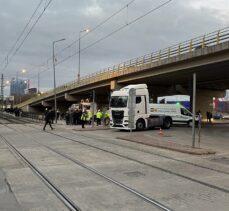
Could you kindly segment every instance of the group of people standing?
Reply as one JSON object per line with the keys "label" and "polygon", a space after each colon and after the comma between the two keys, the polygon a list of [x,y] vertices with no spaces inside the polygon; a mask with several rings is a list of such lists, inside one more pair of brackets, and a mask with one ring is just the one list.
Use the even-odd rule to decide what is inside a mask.
{"label": "group of people standing", "polygon": [[67,125],[74,125],[81,124],[81,120],[82,110],[80,109],[76,109],[72,110],[68,110],[65,114],[65,121]]}
{"label": "group of people standing", "polygon": [[[82,128],[85,128],[85,124],[88,123],[90,126],[92,123],[93,119],[93,115],[91,111],[90,110],[86,111],[86,109],[80,110],[82,109],[75,109],[74,111],[68,110],[65,115],[65,121],[67,125],[74,125],[81,124]],[[102,120],[104,123],[104,125],[109,125],[110,115],[108,111],[102,113],[100,109],[98,109],[94,116],[94,120],[95,120],[97,126],[98,126],[102,124]],[[43,129],[44,131],[48,123],[52,130],[54,129],[52,126],[53,123],[55,118],[55,111],[52,109],[47,109],[46,107],[44,115],[46,117],[44,118],[45,122]]]}
{"label": "group of people standing", "polygon": [[[84,128],[86,123],[89,123],[87,124],[91,125],[93,119],[93,115],[91,111],[89,109],[87,112],[85,108],[83,111],[81,109],[77,109],[73,111],[67,111],[65,117],[66,124],[69,125],[69,124],[74,125],[81,124],[82,126],[82,128]],[[104,112],[104,113],[99,109],[98,109],[94,116],[94,120],[96,121],[97,126],[101,125],[103,119],[107,119],[110,117],[109,112]],[[110,122],[106,120],[105,125],[107,125],[107,122]]]}

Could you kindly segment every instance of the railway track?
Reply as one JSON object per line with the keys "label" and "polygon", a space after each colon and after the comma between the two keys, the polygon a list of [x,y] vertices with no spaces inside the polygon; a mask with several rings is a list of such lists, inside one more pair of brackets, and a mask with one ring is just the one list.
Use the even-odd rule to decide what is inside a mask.
{"label": "railway track", "polygon": [[[94,146],[90,144],[87,144],[83,142],[75,140],[71,138],[66,137],[52,132],[46,132],[53,135],[75,142],[91,147],[104,152],[110,153],[119,157],[133,161],[146,166],[159,170],[163,172],[171,174],[188,180],[208,187],[217,190],[221,191],[225,193],[229,193],[229,190],[218,186],[213,185],[191,177],[180,174],[170,170],[166,169],[150,164],[132,158],[128,156],[122,155],[118,153],[113,152],[109,150],[104,149]],[[215,171],[219,173],[223,173],[224,174],[229,175],[229,173],[216,170],[213,170],[214,172]],[[213,171],[212,170],[211,168],[206,168],[201,166],[195,165],[198,167],[204,168]],[[193,166],[195,166],[194,164]]]}
{"label": "railway track", "polygon": [[[108,153],[110,153],[116,156],[136,162],[145,166],[151,167],[151,168],[177,176],[188,180],[202,185],[206,187],[220,191],[227,194],[229,193],[229,190],[225,188],[210,184],[194,178],[190,177],[162,168],[134,159],[128,156],[127,156],[104,149],[75,139],[67,137],[63,135],[57,134],[54,132],[45,132],[51,135],[52,135],[81,144]],[[52,151],[73,162],[78,165],[79,165],[96,174],[99,175],[110,182],[111,182],[127,190],[128,191],[132,191],[132,193],[140,197],[144,200],[155,205],[156,206],[162,206],[161,210],[170,210],[172,209],[168,208],[159,202],[146,196],[143,194],[119,182],[108,177],[102,172],[100,172],[86,165],[78,160],[76,160],[65,154],[55,149],[54,149],[47,145],[42,144],[36,141],[38,143],[42,145]],[[229,175],[229,173],[228,172],[215,169],[200,165],[186,161],[169,157],[167,156],[161,155],[156,153],[148,152],[145,149],[144,152],[175,161],[180,162],[196,167],[205,169],[211,171],[227,175]],[[80,135],[80,137],[84,137],[90,139],[93,137],[91,137],[86,135],[84,135],[77,133],[78,139]],[[92,138],[98,141],[102,141],[103,142],[107,141],[106,139],[100,138]],[[37,130],[37,128],[33,126],[29,125],[26,126],[31,127]],[[14,130],[16,129],[14,128],[9,127],[9,125],[8,125],[4,125]],[[121,146],[122,147],[130,148],[128,146],[122,145]],[[111,144],[118,145],[120,146],[120,144],[108,143]],[[133,148],[135,147],[131,147],[135,150],[140,150],[138,149]],[[17,132],[21,132],[20,128]],[[71,132],[72,134],[77,134],[75,133]]]}
{"label": "railway track", "polygon": [[[131,193],[145,201],[150,204],[163,211],[172,211],[172,209],[171,209],[154,199],[145,195],[142,193],[122,183],[107,176],[102,172],[90,167],[87,165],[83,163],[78,160],[74,159],[67,155],[44,144],[39,143],[35,140],[33,140],[33,141],[55,153],[71,161],[77,165],[80,166],[97,175],[119,187]],[[15,154],[20,157],[43,182],[51,189],[70,210],[80,210],[80,208],[76,205],[59,189],[58,189],[56,185],[52,183],[50,179],[48,178],[37,168],[24,156],[20,152],[20,151],[15,148],[4,136],[0,135],[0,137]],[[5,126],[11,129],[15,129],[6,124]]]}
{"label": "railway track", "polygon": [[[195,182],[208,187],[211,188],[227,193],[229,193],[229,190],[221,187],[216,186],[194,178],[187,176],[181,174],[170,170],[166,169],[147,163],[132,158],[128,156],[122,155],[106,149],[90,144],[61,135],[54,132],[49,132],[47,131],[45,132],[56,136],[62,138],[93,148],[108,153],[110,153],[119,157],[130,160],[149,167],[160,170],[161,171],[186,179],[190,181]],[[190,162],[162,155],[161,155],[157,153],[147,152],[144,150],[144,154],[145,153],[149,153],[149,154],[175,161],[187,164],[196,167],[208,170],[227,175],[229,175],[229,173],[225,171],[219,170],[204,166],[200,165]],[[91,138],[92,140],[92,137],[84,135],[77,133],[77,136],[85,137],[87,138]],[[93,139],[101,141],[101,138],[97,138],[93,137]],[[122,147],[129,148],[129,146],[121,145],[121,146]],[[36,129],[38,128],[31,126],[30,126],[29,127]],[[120,145],[112,143],[113,145],[117,145],[120,146]],[[105,143],[106,139],[102,139]],[[74,135],[75,133],[70,132]],[[137,150],[142,151],[142,150],[137,149]]]}
{"label": "railway track", "polygon": [[[158,157],[163,158],[170,160],[176,161],[182,163],[187,164],[191,166],[199,167],[200,168],[209,170],[214,172],[221,173],[227,175],[229,175],[229,172],[224,171],[201,165],[191,162],[167,156],[158,153],[152,152],[150,152],[146,150],[140,149],[135,148],[137,147],[127,146],[122,144],[118,144],[114,142],[109,142],[109,144],[111,144],[115,146],[119,146],[124,148],[136,150],[143,152],[147,154],[153,155]],[[100,141],[104,143],[107,143],[108,140],[104,138],[93,137],[93,140],[94,139]],[[83,137],[88,138],[92,138],[91,136],[88,136],[84,134],[81,134],[77,133],[77,135]],[[57,135],[57,134],[50,132],[51,133]],[[68,131],[71,133],[73,132]],[[86,143],[81,143],[84,144]]]}
{"label": "railway track", "polygon": [[[146,150],[140,149],[135,148],[137,147],[127,146],[123,144],[118,144],[113,141],[108,143],[111,144],[115,146],[122,146],[120,147],[136,150],[143,152],[147,154],[154,155],[158,157],[164,158],[166,159],[175,161],[197,167],[208,170],[227,175],[229,175],[229,172],[224,171],[201,165],[191,162],[175,158],[167,156],[157,153],[150,151],[150,152]],[[87,144],[81,141],[76,140],[51,132],[47,132],[52,134],[54,134],[53,135],[68,139],[69,140],[79,143],[95,148],[100,149],[107,152],[111,152],[107,150],[104,150],[93,145]],[[25,123],[33,123],[35,122],[31,121],[22,119],[11,118],[13,119],[10,119],[10,123],[22,124]],[[108,140],[104,138],[100,138],[93,136],[93,139],[107,144]],[[81,133],[77,133],[77,134],[77,136],[88,138],[92,138],[92,137]],[[26,125],[35,129],[37,129],[37,128],[30,125]],[[68,130],[68,133],[75,134],[76,134],[75,132],[72,132]],[[40,123],[35,123],[37,124],[39,124]]]}
{"label": "railway track", "polygon": [[53,183],[36,167],[15,147],[2,135],[0,133],[0,137],[2,141],[6,144],[11,151],[12,152],[18,157],[33,171],[36,176],[40,178],[49,189],[53,192],[68,209],[72,211],[81,211],[81,209],[65,194]]}

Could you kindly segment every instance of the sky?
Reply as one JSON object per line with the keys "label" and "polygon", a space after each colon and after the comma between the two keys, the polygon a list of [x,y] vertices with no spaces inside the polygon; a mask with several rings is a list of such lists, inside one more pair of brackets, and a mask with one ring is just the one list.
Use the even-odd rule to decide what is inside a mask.
{"label": "sky", "polygon": [[[31,82],[30,87],[38,87],[38,73],[39,71],[40,91],[46,91],[53,88],[52,47],[54,41],[64,38],[67,40],[55,43],[56,63],[66,60],[56,66],[56,82],[57,86],[77,79],[78,67],[79,36],[81,36],[80,42],[81,46],[81,67],[80,69],[81,77],[101,70],[114,65],[170,46],[229,26],[229,4],[228,0],[172,0],[164,6],[150,13],[132,24],[130,24],[133,20],[145,14],[151,10],[168,1],[169,0],[52,0],[48,6],[49,0],[0,0],[1,5],[0,10],[0,25],[1,29],[0,38],[0,72],[4,74],[4,79],[9,80],[17,75],[22,78],[29,79]],[[101,39],[124,25],[123,29],[105,39]],[[26,38],[25,37],[39,16],[43,11],[43,14]],[[9,92],[9,87],[5,86],[5,92],[6,96]],[[37,6],[38,8],[33,18],[29,21]],[[28,25],[21,37],[19,37],[27,23]],[[108,20],[106,19],[119,11],[121,11]],[[89,33],[81,32],[86,29],[90,29]],[[26,73],[22,74],[22,69],[26,69]],[[14,49],[14,44],[18,40]],[[94,45],[98,40],[102,40]]]}

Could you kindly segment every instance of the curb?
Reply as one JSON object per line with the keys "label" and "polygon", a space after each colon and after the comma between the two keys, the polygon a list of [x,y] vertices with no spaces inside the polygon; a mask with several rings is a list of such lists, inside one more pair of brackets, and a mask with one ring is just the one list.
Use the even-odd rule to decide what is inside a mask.
{"label": "curb", "polygon": [[216,152],[210,149],[196,148],[192,148],[191,146],[179,144],[174,142],[168,141],[163,141],[150,139],[143,135],[141,136],[135,136],[137,135],[130,137],[132,136],[116,137],[116,138],[124,140],[142,144],[146,145],[160,148],[174,151],[184,153],[195,155],[204,155],[215,154]]}

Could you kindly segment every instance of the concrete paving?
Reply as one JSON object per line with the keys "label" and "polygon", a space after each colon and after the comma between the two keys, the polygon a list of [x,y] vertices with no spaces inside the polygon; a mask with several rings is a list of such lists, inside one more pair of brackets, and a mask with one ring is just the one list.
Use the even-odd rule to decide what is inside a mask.
{"label": "concrete paving", "polygon": [[[216,155],[191,155],[154,147],[134,142],[117,139],[118,136],[126,136],[130,133],[100,128],[100,130],[90,130],[89,125],[85,131],[78,126],[67,126],[60,121],[52,132],[48,127],[46,132],[42,132],[42,125],[9,125],[11,129],[0,125],[0,133],[16,147],[33,163],[59,187],[83,210],[121,210],[125,211],[132,210],[159,210],[141,199],[67,159],[40,144],[44,144],[67,155],[104,174],[131,187],[169,207],[174,210],[225,211],[229,206],[229,164],[227,160],[229,156],[229,147],[227,129],[228,125],[218,126],[214,131],[209,125],[202,132],[201,147],[216,150]],[[3,194],[6,200],[13,200],[17,206],[23,210],[67,210],[64,206],[42,182],[8,150],[5,144],[0,139],[0,179],[0,187],[6,187],[3,181],[8,181],[12,197]],[[164,131],[164,137],[160,136],[157,130],[133,132],[132,136],[139,136],[152,137],[162,142],[171,141],[181,144],[190,144],[191,137],[190,128],[179,127]],[[6,210],[21,210],[13,207],[12,209],[6,203],[2,205]],[[219,139],[216,137],[222,133]]]}
{"label": "concrete paving", "polygon": [[104,136],[104,134],[107,134],[109,138],[118,138],[149,145],[156,147],[159,147],[191,154],[203,154],[215,154],[217,151],[217,154],[227,152],[229,153],[229,132],[228,134],[229,126],[229,120],[214,120],[211,124],[204,122],[200,131],[200,137],[198,132],[198,128],[196,128],[195,139],[195,149],[192,148],[192,128],[184,125],[176,125],[172,127],[168,130],[162,130],[162,134],[160,134],[159,128],[154,129],[154,130],[134,131],[131,133],[128,131],[121,131],[107,127],[101,126],[94,126],[86,125],[86,128],[82,129],[80,125],[66,125],[64,121],[60,120],[56,126],[58,128],[73,130],[77,131],[88,132],[92,135],[94,130],[102,130],[101,134]]}

